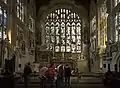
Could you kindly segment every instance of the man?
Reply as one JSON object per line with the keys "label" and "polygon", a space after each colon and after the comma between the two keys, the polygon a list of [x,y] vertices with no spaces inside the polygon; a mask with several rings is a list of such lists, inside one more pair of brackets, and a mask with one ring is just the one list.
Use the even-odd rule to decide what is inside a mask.
{"label": "man", "polygon": [[70,86],[70,82],[71,70],[69,66],[67,64],[65,67],[65,86]]}
{"label": "man", "polygon": [[106,87],[107,86],[109,85],[109,77],[110,79],[113,73],[112,71],[111,73],[110,67],[108,67],[108,71],[104,74],[103,83]]}
{"label": "man", "polygon": [[25,66],[23,75],[24,79],[25,88],[28,88],[28,82],[30,79],[29,80],[30,75],[32,72],[32,70],[30,66],[30,63],[29,63]]}

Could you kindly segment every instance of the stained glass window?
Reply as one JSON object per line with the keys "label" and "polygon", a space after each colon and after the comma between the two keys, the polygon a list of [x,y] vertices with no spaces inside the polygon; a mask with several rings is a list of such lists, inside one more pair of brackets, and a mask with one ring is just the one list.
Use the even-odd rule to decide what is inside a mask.
{"label": "stained glass window", "polygon": [[52,50],[54,50],[54,52],[68,52],[77,53],[81,53],[81,20],[78,14],[75,13],[70,10],[66,9],[58,9],[52,12],[53,13],[48,14],[46,18],[45,28],[45,32],[46,38],[45,36],[45,41],[47,45],[47,49]]}
{"label": "stained glass window", "polygon": [[16,10],[17,12],[17,16],[23,23],[24,21],[24,8],[23,1],[25,0],[17,0]]}
{"label": "stained glass window", "polygon": [[2,36],[4,40],[7,36],[6,34],[7,24],[7,12],[4,8],[3,10],[1,6],[0,7],[0,41],[2,38]]}

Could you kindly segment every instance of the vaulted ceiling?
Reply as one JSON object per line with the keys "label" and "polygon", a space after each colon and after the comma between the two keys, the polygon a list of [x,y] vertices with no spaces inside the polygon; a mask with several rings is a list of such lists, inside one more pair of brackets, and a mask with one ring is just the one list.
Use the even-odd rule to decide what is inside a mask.
{"label": "vaulted ceiling", "polygon": [[[91,0],[75,0],[75,3],[79,5],[82,5],[88,12],[89,10],[89,5]],[[39,10],[40,6],[47,5],[48,4],[50,0],[36,0],[36,4],[37,12]]]}

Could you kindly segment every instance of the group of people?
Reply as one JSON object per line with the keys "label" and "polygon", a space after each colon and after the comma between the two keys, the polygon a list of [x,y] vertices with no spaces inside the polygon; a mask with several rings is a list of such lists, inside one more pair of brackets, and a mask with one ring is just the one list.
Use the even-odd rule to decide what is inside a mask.
{"label": "group of people", "polygon": [[[71,67],[67,64],[59,63],[56,67],[54,63],[52,63],[46,66],[43,66],[39,68],[39,75],[41,76],[39,76],[41,80],[41,87],[39,88],[53,88],[55,87],[57,88],[68,87],[66,88],[70,87],[70,78],[72,74],[72,72]],[[28,88],[28,85],[30,81],[30,77],[32,72],[33,72],[30,63],[27,63],[22,71],[21,66],[20,64],[19,67],[20,68],[18,73],[16,73],[24,78],[24,82],[25,88]],[[1,74],[6,75],[10,75],[12,74],[10,70],[9,72],[9,69],[5,71],[5,72],[1,70]],[[78,73],[78,70],[76,70],[76,73]]]}
{"label": "group of people", "polygon": [[61,88],[65,86],[69,86],[70,88],[70,83],[71,69],[69,65],[68,64],[64,65],[61,63],[57,66],[55,67],[56,66],[52,63],[53,64],[49,64],[51,65],[47,67],[42,67],[40,70],[41,77],[42,79],[41,78],[42,82],[41,80],[42,88],[44,88],[46,84],[49,84],[49,88],[54,88],[55,84],[56,86],[56,88]]}
{"label": "group of people", "polygon": [[[58,65],[56,67],[54,63],[52,63],[48,66],[45,66],[41,67],[39,73],[40,71],[39,76],[40,74],[41,84],[41,88],[52,88],[56,87],[57,88],[61,88],[65,86],[66,87],[70,87],[70,80],[71,72],[71,68],[68,64],[64,65],[62,64],[64,63],[61,63]],[[28,88],[28,84],[30,80],[29,77],[30,79],[30,75],[32,72],[32,70],[29,62],[24,68],[23,75],[24,80],[25,88]]]}

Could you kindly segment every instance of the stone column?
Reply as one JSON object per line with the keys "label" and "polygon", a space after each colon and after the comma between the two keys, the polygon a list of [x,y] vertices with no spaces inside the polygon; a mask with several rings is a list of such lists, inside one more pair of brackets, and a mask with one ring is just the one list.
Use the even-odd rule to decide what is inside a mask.
{"label": "stone column", "polygon": [[[85,43],[86,43],[85,52],[86,53],[86,57],[88,61],[87,65],[88,64],[88,71],[91,72],[91,65],[90,65],[90,29],[89,26],[87,24],[85,25],[84,30],[85,33],[84,33],[84,36],[87,36],[85,37]],[[85,31],[86,31],[86,32]]]}

